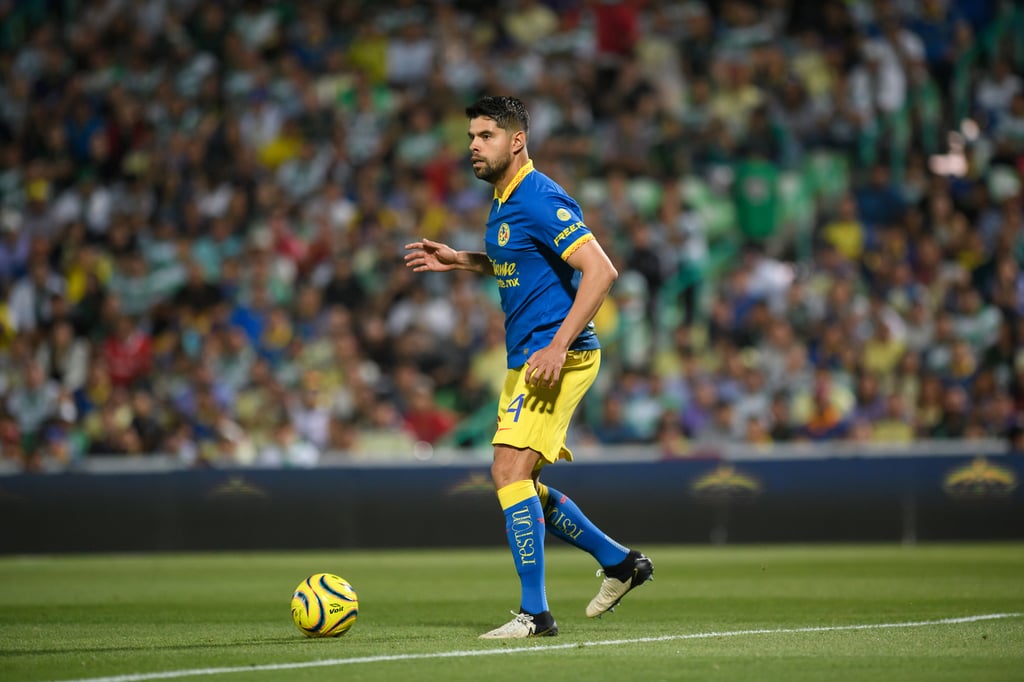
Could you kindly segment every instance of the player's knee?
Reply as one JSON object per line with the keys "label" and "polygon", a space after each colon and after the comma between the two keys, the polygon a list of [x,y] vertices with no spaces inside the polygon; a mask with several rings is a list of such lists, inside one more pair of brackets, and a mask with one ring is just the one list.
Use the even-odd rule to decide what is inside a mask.
{"label": "player's knee", "polygon": [[499,489],[519,480],[524,480],[521,476],[517,475],[517,471],[514,467],[510,467],[507,462],[500,462],[496,460],[491,467],[491,477],[496,489]]}
{"label": "player's knee", "polygon": [[533,479],[533,469],[538,455],[529,450],[522,450],[511,448],[497,448],[495,452],[494,459],[491,466],[491,478],[497,490],[518,481]]}

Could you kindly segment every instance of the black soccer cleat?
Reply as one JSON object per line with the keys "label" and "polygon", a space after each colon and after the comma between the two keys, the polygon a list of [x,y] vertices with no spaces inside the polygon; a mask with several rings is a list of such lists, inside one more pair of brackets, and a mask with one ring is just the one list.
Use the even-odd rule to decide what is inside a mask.
{"label": "black soccer cleat", "polygon": [[598,617],[613,609],[629,591],[649,580],[653,580],[653,564],[645,555],[632,549],[623,561],[614,566],[604,567],[598,571],[598,575],[604,574],[604,579],[597,595],[591,600],[586,609],[586,617]]}
{"label": "black soccer cleat", "polygon": [[518,613],[512,612],[515,617],[509,622],[480,636],[479,639],[512,639],[554,636],[558,635],[558,627],[549,610],[539,614],[531,614],[524,611]]}

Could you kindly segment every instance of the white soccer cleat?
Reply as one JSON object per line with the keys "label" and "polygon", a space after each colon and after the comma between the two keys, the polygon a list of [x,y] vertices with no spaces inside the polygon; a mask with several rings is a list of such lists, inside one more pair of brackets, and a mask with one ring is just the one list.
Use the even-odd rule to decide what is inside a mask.
{"label": "white soccer cleat", "polygon": [[513,611],[514,618],[509,622],[495,629],[481,635],[479,639],[519,639],[532,637],[553,636],[558,635],[558,628],[550,612],[534,615],[524,612],[517,613]]}
{"label": "white soccer cleat", "polygon": [[586,616],[591,618],[600,616],[609,611],[613,610],[627,593],[634,588],[653,578],[653,566],[650,560],[640,552],[630,551],[625,560],[616,566],[600,569],[596,574],[605,576],[598,593],[591,601],[586,608]]}

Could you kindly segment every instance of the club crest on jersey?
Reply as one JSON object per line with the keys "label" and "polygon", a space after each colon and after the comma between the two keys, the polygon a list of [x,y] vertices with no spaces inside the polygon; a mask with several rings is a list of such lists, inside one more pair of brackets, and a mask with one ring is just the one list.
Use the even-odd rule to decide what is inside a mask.
{"label": "club crest on jersey", "polygon": [[570,211],[564,208],[560,208],[556,210],[556,215],[558,219],[564,222],[569,220],[572,217]]}
{"label": "club crest on jersey", "polygon": [[510,238],[510,228],[507,223],[503,223],[498,227],[497,239],[499,246],[506,246]]}

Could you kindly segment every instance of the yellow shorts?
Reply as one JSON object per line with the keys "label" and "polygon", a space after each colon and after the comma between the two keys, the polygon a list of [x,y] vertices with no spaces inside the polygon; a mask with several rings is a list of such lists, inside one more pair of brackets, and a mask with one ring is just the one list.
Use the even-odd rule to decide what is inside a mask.
{"label": "yellow shorts", "polygon": [[565,444],[569,423],[577,407],[597,376],[601,361],[600,350],[568,351],[558,384],[551,388],[525,385],[525,365],[518,369],[508,370],[498,405],[497,429],[491,444],[533,449],[542,456],[541,465],[561,459],[572,460],[572,454]]}

